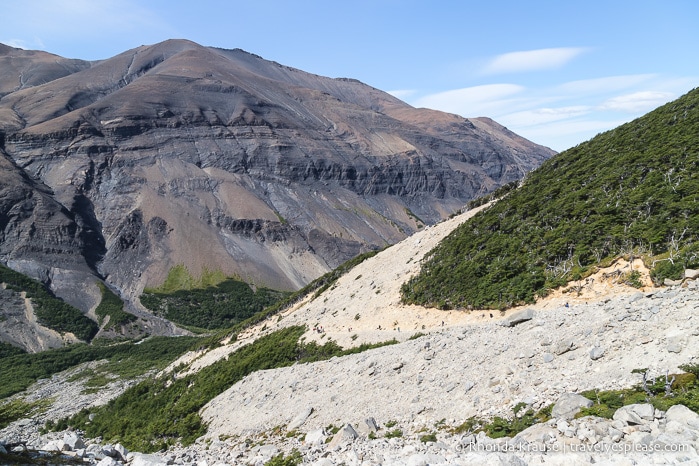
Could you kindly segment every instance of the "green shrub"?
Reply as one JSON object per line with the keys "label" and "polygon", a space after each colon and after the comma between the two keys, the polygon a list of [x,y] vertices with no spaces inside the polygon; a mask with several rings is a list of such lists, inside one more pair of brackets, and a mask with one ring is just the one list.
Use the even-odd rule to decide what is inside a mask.
{"label": "green shrub", "polygon": [[305,331],[304,327],[297,326],[279,330],[262,337],[250,344],[240,348],[226,359],[220,360],[196,373],[174,380],[170,377],[148,379],[130,388],[120,396],[106,405],[92,411],[95,415],[93,421],[89,420],[89,412],[85,410],[72,417],[59,423],[58,428],[69,426],[82,429],[91,437],[100,436],[109,441],[119,441],[130,449],[147,452],[157,451],[178,442],[188,445],[205,433],[206,429],[198,413],[205,404],[247,375],[256,371],[288,366],[298,362],[312,362],[359,351],[359,349],[344,350],[331,340],[321,346],[315,342],[303,343],[298,340]]}
{"label": "green shrub", "polygon": [[217,284],[201,289],[196,288],[169,292],[146,292],[141,295],[140,300],[143,305],[154,313],[181,325],[197,327],[203,329],[218,329],[230,327],[256,314],[284,298],[288,293],[273,290],[261,287],[254,291],[247,283],[232,279],[225,279]]}
{"label": "green shrub", "polygon": [[137,317],[129,312],[124,311],[124,304],[122,300],[101,282],[96,283],[101,291],[102,297],[100,303],[95,310],[100,326],[106,317],[110,317],[109,322],[105,329],[109,329],[136,321]]}
{"label": "green shrub", "polygon": [[161,369],[190,348],[196,339],[191,337],[152,337],[136,345],[131,342],[124,342],[102,346],[94,345],[78,344],[33,354],[25,353],[0,358],[0,400],[24,390],[40,378],[47,378],[54,374],[86,362],[107,359],[108,363],[99,369],[127,378],[138,376],[152,369]]}
{"label": "green shrub", "polygon": [[6,283],[8,288],[20,292],[25,291],[27,297],[31,299],[38,322],[47,327],[62,333],[72,332],[79,340],[90,341],[98,331],[98,325],[87,317],[79,310],[59,299],[47,288],[41,283],[0,264],[0,283]]}
{"label": "green shrub", "polygon": [[448,309],[459,308],[500,309],[531,302],[573,279],[584,277],[594,272],[597,266],[619,256],[641,255],[649,266],[654,266],[651,275],[655,282],[679,277],[684,269],[699,266],[699,204],[694,200],[699,187],[699,88],[636,120],[605,133],[555,156],[530,173],[520,187],[512,190],[502,199],[458,227],[425,257],[420,273],[403,284],[401,291],[403,302]]}
{"label": "green shrub", "polygon": [[303,458],[300,452],[296,449],[292,449],[292,450],[288,456],[286,456],[282,453],[279,454],[273,457],[270,461],[265,464],[268,466],[296,466],[302,463]]}

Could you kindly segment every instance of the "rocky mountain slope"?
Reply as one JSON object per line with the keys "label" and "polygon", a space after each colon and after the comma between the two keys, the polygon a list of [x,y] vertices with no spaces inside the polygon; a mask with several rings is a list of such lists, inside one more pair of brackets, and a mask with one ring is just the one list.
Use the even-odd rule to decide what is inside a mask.
{"label": "rocky mountain slope", "polygon": [[2,46],[0,82],[0,152],[4,182],[0,206],[1,261],[51,285],[53,291],[85,311],[94,306],[95,289],[80,283],[95,283],[85,274],[102,279],[137,311],[137,297],[145,286],[160,286],[173,266],[184,265],[195,277],[210,270],[276,289],[294,290],[360,252],[395,243],[424,225],[444,218],[461,208],[466,201],[522,176],[554,153],[525,140],[486,118],[466,119],[453,115],[411,107],[388,94],[352,79],[320,77],[269,61],[243,51],[210,48],[180,39],[142,47],[96,63],[73,60]]}
{"label": "rocky mountain slope", "polygon": [[[400,283],[432,247],[469,216],[470,212],[422,231],[358,265],[322,293],[256,325],[233,341],[209,351],[191,352],[169,366],[181,377],[224,359],[235,350],[277,330],[303,322],[310,324],[306,339],[321,342],[332,339],[347,345],[397,338],[397,344],[339,358],[252,373],[209,402],[201,413],[208,426],[207,434],[189,448],[176,447],[162,454],[127,456],[133,464],[256,464],[296,448],[308,464],[590,464],[603,460],[610,464],[628,464],[629,457],[643,465],[651,462],[697,464],[697,415],[677,407],[660,412],[648,405],[626,408],[612,421],[594,417],[572,420],[569,412],[556,412],[551,421],[529,428],[514,438],[496,439],[453,430],[472,417],[511,416],[518,403],[536,410],[585,390],[627,388],[642,381],[633,369],[647,367],[652,378],[679,372],[678,366],[694,362],[699,340],[693,313],[699,306],[696,281],[689,279],[674,287],[654,288],[640,259],[631,264],[622,260],[588,280],[573,284],[530,307],[500,313],[436,310],[400,303]],[[53,408],[31,420],[19,420],[0,432],[5,444],[15,444],[20,438],[39,448],[56,448],[64,433],[40,436],[36,430],[45,420],[61,418],[83,407],[99,406],[128,386],[117,378],[100,397],[81,395],[82,383],[69,381],[74,371],[39,384],[22,396],[29,401],[63,393]],[[619,272],[638,270],[647,285],[639,290],[618,282]],[[102,448],[96,445],[81,455],[99,460]],[[331,426],[347,426],[335,434]],[[676,450],[661,450],[662,445],[671,445]]]}

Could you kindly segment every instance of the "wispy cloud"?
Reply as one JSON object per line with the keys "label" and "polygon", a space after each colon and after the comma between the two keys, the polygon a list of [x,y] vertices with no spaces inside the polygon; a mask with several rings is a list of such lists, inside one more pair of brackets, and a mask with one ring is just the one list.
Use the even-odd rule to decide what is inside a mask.
{"label": "wispy cloud", "polygon": [[483,68],[483,73],[489,75],[498,74],[527,72],[559,68],[587,50],[587,48],[579,47],[564,47],[560,48],[550,48],[526,51],[511,52],[496,56]]}
{"label": "wispy cloud", "polygon": [[399,99],[407,99],[417,94],[417,90],[412,90],[408,89],[410,90],[399,90],[387,91],[387,93]]}
{"label": "wispy cloud", "polygon": [[594,109],[589,106],[568,106],[570,107],[549,108],[545,107],[522,111],[504,115],[501,119],[501,123],[507,126],[520,128],[540,125],[582,116],[590,113]]}
{"label": "wispy cloud", "polygon": [[637,74],[633,75],[628,75],[612,76],[600,78],[572,81],[559,85],[556,90],[567,93],[584,94],[590,94],[614,92],[631,88],[649,81],[657,77],[655,74]]}
{"label": "wispy cloud", "polygon": [[614,97],[607,100],[598,108],[601,110],[606,110],[619,111],[629,113],[647,112],[671,100],[676,96],[671,93],[655,91],[643,91]]}
{"label": "wispy cloud", "polygon": [[431,108],[467,116],[482,116],[500,113],[502,109],[517,100],[512,98],[526,89],[522,86],[511,84],[490,84],[447,91],[424,96],[411,103],[415,106]]}

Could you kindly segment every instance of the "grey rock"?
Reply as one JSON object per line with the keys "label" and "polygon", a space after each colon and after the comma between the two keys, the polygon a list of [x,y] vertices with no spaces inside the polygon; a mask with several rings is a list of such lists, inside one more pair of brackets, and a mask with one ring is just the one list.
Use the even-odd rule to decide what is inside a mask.
{"label": "grey rock", "polygon": [[684,274],[685,279],[688,279],[693,280],[699,277],[699,270],[693,269],[685,269]]}
{"label": "grey rock", "polygon": [[554,356],[550,353],[545,353],[543,356],[543,360],[545,363],[549,363],[553,361],[554,360]]}
{"label": "grey rock", "polygon": [[572,339],[566,339],[558,342],[555,346],[553,352],[557,355],[561,355],[576,348],[576,342]]}
{"label": "grey rock", "polygon": [[277,446],[273,445],[264,445],[257,447],[257,449],[252,449],[260,456],[266,458],[271,458],[278,454],[279,450]]}
{"label": "grey rock", "polygon": [[666,410],[665,417],[667,422],[674,421],[690,427],[694,429],[699,429],[699,415],[685,406],[683,405],[675,405]]}
{"label": "grey rock", "polygon": [[579,412],[581,408],[587,408],[593,406],[593,401],[586,398],[581,395],[573,393],[566,393],[560,396],[552,409],[551,414],[552,418],[571,420]]}
{"label": "grey rock", "polygon": [[630,405],[632,410],[640,417],[645,420],[651,421],[655,419],[655,409],[652,405],[648,403],[638,404]]}
{"label": "grey rock", "polygon": [[531,308],[527,308],[516,312],[512,314],[502,321],[500,325],[507,327],[512,327],[519,324],[533,319],[535,315],[535,311]]}
{"label": "grey rock", "polygon": [[374,418],[370,417],[366,419],[365,418],[364,423],[370,432],[377,432],[378,430],[378,426]]}
{"label": "grey rock", "polygon": [[684,339],[680,336],[675,336],[668,339],[667,346],[667,351],[673,353],[680,353],[684,346]]}
{"label": "grey rock", "polygon": [[121,463],[116,460],[115,458],[109,457],[105,457],[97,463],[97,466],[117,466],[121,464]]}
{"label": "grey rock", "polygon": [[677,286],[682,284],[682,280],[674,280],[667,278],[665,278],[663,284],[666,286]]}
{"label": "grey rock", "polygon": [[321,458],[310,464],[314,466],[335,466],[335,464],[331,459],[327,458]]}
{"label": "grey rock", "polygon": [[306,435],[304,440],[307,445],[323,445],[325,442],[327,437],[323,428],[320,429],[316,429],[308,432]]}
{"label": "grey rock", "polygon": [[298,428],[305,423],[305,422],[313,412],[313,407],[310,406],[303,409],[303,411],[299,412],[295,417],[288,425],[288,430],[294,430]]}
{"label": "grey rock", "polygon": [[606,350],[602,347],[595,347],[590,351],[589,355],[592,360],[597,360],[604,356]]}
{"label": "grey rock", "polygon": [[63,437],[63,441],[69,448],[71,452],[76,450],[85,448],[85,444],[78,434],[74,432],[66,432]]}
{"label": "grey rock", "polygon": [[405,464],[408,466],[426,466],[430,464],[444,464],[446,460],[443,456],[434,454],[426,453],[416,453],[409,456]]}
{"label": "grey rock", "polygon": [[7,454],[7,450],[5,449],[4,445],[0,444],[0,454]]}
{"label": "grey rock", "polygon": [[349,424],[347,424],[337,432],[329,443],[328,448],[332,450],[342,445],[353,442],[358,436],[358,435],[354,428]]}
{"label": "grey rock", "polygon": [[129,452],[129,450],[121,444],[119,443],[118,443],[114,445],[114,449],[116,453],[118,453],[119,457],[123,460],[126,460],[126,458]]}
{"label": "grey rock", "polygon": [[617,409],[613,416],[613,420],[623,422],[629,425],[637,425],[643,423],[643,419],[635,412],[634,407],[637,405],[628,405]]}
{"label": "grey rock", "polygon": [[128,456],[130,457],[129,466],[168,466],[168,462],[164,459],[156,455],[151,454],[135,453],[130,453]]}

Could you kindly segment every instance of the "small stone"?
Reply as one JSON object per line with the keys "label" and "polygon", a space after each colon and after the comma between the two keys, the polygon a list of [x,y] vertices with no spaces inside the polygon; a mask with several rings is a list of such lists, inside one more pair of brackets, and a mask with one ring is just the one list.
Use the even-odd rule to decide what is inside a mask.
{"label": "small stone", "polygon": [[501,321],[500,325],[507,327],[512,327],[519,324],[533,319],[535,314],[533,309],[528,308],[516,312],[512,314],[502,321]]}
{"label": "small stone", "polygon": [[554,356],[553,355],[549,353],[546,353],[543,355],[543,359],[544,363],[549,363],[553,361],[554,360]]}
{"label": "small stone", "polygon": [[675,353],[679,353],[682,351],[684,344],[683,340],[680,336],[676,336],[668,339],[667,350],[668,352]]}
{"label": "small stone", "polygon": [[604,352],[605,354],[605,349],[601,347],[595,347],[590,351],[589,355],[592,360],[597,360],[604,356]]}
{"label": "small stone", "polygon": [[554,405],[551,412],[552,418],[571,420],[583,408],[588,408],[593,405],[593,401],[574,393],[566,393],[562,395]]}
{"label": "small stone", "polygon": [[298,428],[305,423],[305,422],[312,413],[314,408],[309,406],[305,408],[300,412],[297,415],[289,424],[287,428],[289,430],[294,430]]}

